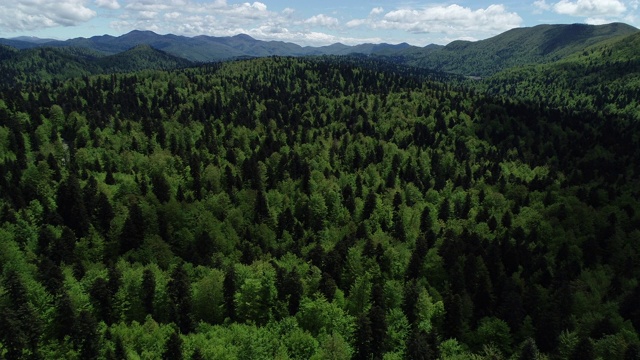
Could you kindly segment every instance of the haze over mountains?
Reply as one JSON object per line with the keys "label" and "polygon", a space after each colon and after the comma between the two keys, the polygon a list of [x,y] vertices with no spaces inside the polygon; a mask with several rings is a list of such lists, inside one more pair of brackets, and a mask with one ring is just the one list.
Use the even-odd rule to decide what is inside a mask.
{"label": "haze over mountains", "polygon": [[[533,27],[513,29],[497,36],[481,41],[455,41],[445,46],[433,45],[418,47],[403,43],[395,45],[389,44],[365,44],[350,46],[338,43],[332,45],[319,47],[302,46],[292,43],[277,41],[262,41],[243,34],[230,37],[160,35],[150,31],[134,31],[118,37],[107,35],[61,41],[31,38],[0,39],[0,43],[23,51],[36,48],[80,48],[84,51],[73,50],[79,56],[78,61],[90,61],[128,51],[139,45],[148,45],[147,52],[158,50],[154,63],[162,62],[163,66],[152,66],[152,68],[165,68],[173,66],[184,66],[191,62],[199,63],[246,57],[338,55],[361,54],[379,56],[404,64],[463,75],[488,76],[513,66],[556,61],[603,41],[624,37],[639,32],[637,28],[621,23],[614,23],[599,26],[578,24],[564,25],[541,25]],[[129,64],[121,68],[113,68],[109,70],[133,70],[140,67]],[[164,64],[169,55],[180,59],[169,60],[170,65]],[[144,56],[148,60],[154,57],[148,54]],[[142,56],[138,48],[136,57]]]}

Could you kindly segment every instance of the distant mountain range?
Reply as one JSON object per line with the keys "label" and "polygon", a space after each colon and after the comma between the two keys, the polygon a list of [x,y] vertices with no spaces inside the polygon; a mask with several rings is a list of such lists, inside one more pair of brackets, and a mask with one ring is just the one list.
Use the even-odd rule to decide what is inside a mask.
{"label": "distant mountain range", "polygon": [[[150,31],[134,31],[118,37],[107,35],[72,39],[64,41],[26,37],[0,40],[0,62],[1,79],[11,76],[5,72],[24,76],[36,76],[47,73],[54,77],[58,76],[152,69],[164,69],[189,66],[193,64],[248,57],[338,55],[361,54],[383,58],[397,63],[462,75],[485,77],[516,66],[550,63],[583,51],[587,48],[602,42],[616,40],[640,32],[637,28],[621,23],[613,23],[599,26],[577,24],[567,25],[541,25],[533,27],[514,29],[482,41],[455,41],[445,46],[435,45],[420,47],[405,44],[365,44],[350,46],[338,43],[319,47],[302,46],[288,42],[258,40],[244,34],[229,37],[160,35]],[[23,74],[35,63],[46,62],[45,70],[40,69],[32,74]],[[29,57],[34,57],[40,61],[29,61]]]}
{"label": "distant mountain range", "polygon": [[28,49],[38,47],[74,47],[89,48],[105,55],[111,55],[125,51],[139,45],[148,45],[154,48],[184,59],[194,62],[209,62],[241,57],[262,57],[275,55],[284,56],[336,55],[343,55],[353,53],[369,54],[374,53],[394,53],[412,47],[405,43],[396,45],[384,44],[366,44],[351,46],[338,43],[332,45],[319,47],[301,46],[290,42],[257,40],[245,34],[241,34],[229,37],[196,36],[192,37],[179,36],[171,34],[165,35],[160,35],[150,31],[141,31],[135,30],[121,36],[116,37],[108,35],[96,36],[89,38],[77,38],[61,41],[32,38],[26,38],[0,39],[0,43],[9,46],[19,49]]}

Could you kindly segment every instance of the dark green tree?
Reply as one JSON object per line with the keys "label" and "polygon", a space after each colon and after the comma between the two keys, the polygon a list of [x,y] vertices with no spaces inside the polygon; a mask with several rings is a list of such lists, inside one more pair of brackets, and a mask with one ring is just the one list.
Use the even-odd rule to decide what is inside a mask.
{"label": "dark green tree", "polygon": [[63,340],[67,336],[72,336],[76,323],[76,317],[74,308],[70,298],[66,291],[62,291],[56,300],[54,319],[52,323],[52,333],[54,338],[60,341]]}
{"label": "dark green tree", "polygon": [[2,301],[7,305],[3,307],[2,314],[0,317],[0,339],[6,350],[5,359],[20,359],[26,357],[38,358],[40,338],[42,333],[42,323],[36,311],[28,300],[27,291],[17,272],[13,270],[9,270],[5,276],[4,283],[4,292]]}
{"label": "dark green tree", "polygon": [[111,222],[115,216],[113,208],[108,198],[103,192],[99,192],[97,196],[96,203],[96,207],[94,212],[96,221],[97,227],[103,235],[107,234],[111,226]]}
{"label": "dark green tree", "polygon": [[171,197],[171,187],[169,183],[164,174],[160,173],[155,173],[151,176],[152,192],[161,203],[165,203],[169,201]]}
{"label": "dark green tree", "polygon": [[191,283],[189,277],[181,263],[173,271],[167,289],[170,302],[170,318],[178,327],[182,334],[187,334],[193,330],[192,309],[192,304]]}
{"label": "dark green tree", "polygon": [[145,235],[144,220],[141,208],[136,202],[129,207],[129,211],[127,219],[125,221],[120,237],[120,244],[119,253],[124,255],[127,251],[138,249],[143,243]]}
{"label": "dark green tree", "polygon": [[162,356],[162,360],[183,360],[183,354],[182,349],[183,345],[183,341],[179,334],[177,330],[171,333],[165,344],[164,350]]}
{"label": "dark green tree", "polygon": [[539,351],[536,345],[534,339],[530,338],[525,341],[523,346],[521,350],[519,359],[522,360],[537,360],[539,355]]}
{"label": "dark green tree", "polygon": [[407,340],[405,355],[405,359],[418,360],[427,360],[436,359],[437,355],[434,354],[430,345],[428,341],[428,335],[424,331],[419,329],[417,326],[413,326]]}
{"label": "dark green tree", "polygon": [[87,310],[82,310],[78,316],[72,340],[79,352],[80,356],[84,359],[97,359],[100,354],[101,339],[98,330],[98,323],[93,315]]}
{"label": "dark green tree", "polygon": [[92,284],[89,291],[95,312],[99,319],[105,321],[105,323],[110,324],[113,322],[113,313],[112,294],[109,288],[108,281],[101,277],[97,277]]}
{"label": "dark green tree", "polygon": [[144,309],[147,314],[154,315],[155,313],[155,306],[154,306],[156,286],[156,281],[154,273],[150,269],[146,268],[143,273],[141,288],[141,294],[142,302]]}
{"label": "dark green tree", "polygon": [[90,220],[89,215],[85,207],[82,195],[82,191],[78,179],[73,175],[69,175],[59,186],[56,199],[58,212],[63,220],[65,225],[74,231],[77,237],[83,237],[87,235],[90,227]]}
{"label": "dark green tree", "polygon": [[356,323],[355,346],[355,350],[354,359],[370,359],[373,355],[373,331],[371,322],[367,313],[362,313],[358,318]]}
{"label": "dark green tree", "polygon": [[585,337],[580,340],[573,351],[570,358],[572,360],[591,360],[596,358],[591,338]]}

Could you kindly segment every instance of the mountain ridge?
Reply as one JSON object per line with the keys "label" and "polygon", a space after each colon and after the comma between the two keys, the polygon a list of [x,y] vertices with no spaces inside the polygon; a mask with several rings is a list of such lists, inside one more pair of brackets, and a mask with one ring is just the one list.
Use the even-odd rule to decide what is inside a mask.
{"label": "mountain ridge", "polygon": [[556,61],[603,41],[614,38],[630,35],[640,30],[629,25],[620,23],[612,23],[604,25],[564,24],[540,25],[532,27],[514,28],[491,38],[474,42],[466,41],[454,41],[443,47],[434,49],[410,49],[401,53],[406,63],[415,66],[431,68],[438,71],[451,72],[467,75],[488,76],[511,67],[535,63],[546,63]]}
{"label": "mountain ridge", "polygon": [[102,35],[85,38],[80,37],[63,41],[43,42],[33,38],[28,41],[13,39],[0,39],[0,44],[21,50],[46,47],[57,48],[89,48],[98,55],[107,56],[118,54],[140,45],[148,45],[169,55],[195,63],[202,63],[249,57],[341,55],[359,54],[378,56],[397,63],[460,75],[486,77],[515,66],[553,62],[582,51],[586,48],[602,42],[640,32],[637,28],[623,23],[613,23],[604,25],[566,24],[548,24],[529,27],[515,28],[490,38],[478,41],[454,41],[444,46],[431,44],[420,48],[409,44],[368,43],[355,45],[347,45],[339,43],[316,47],[275,40],[269,41],[258,40],[246,34],[223,37],[200,35],[192,37],[170,34],[162,35],[146,30],[135,30],[120,36]]}

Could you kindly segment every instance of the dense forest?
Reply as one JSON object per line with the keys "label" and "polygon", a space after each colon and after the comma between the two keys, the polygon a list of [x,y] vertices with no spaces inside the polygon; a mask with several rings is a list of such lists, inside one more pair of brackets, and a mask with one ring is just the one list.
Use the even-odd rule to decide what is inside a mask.
{"label": "dense forest", "polygon": [[[204,65],[171,71],[153,70],[26,83],[0,89],[0,359],[438,359],[638,359],[640,355],[640,203],[640,143],[637,114],[561,104],[534,97],[534,90],[509,95],[496,83],[462,83],[424,71],[360,57],[287,58],[273,57]],[[603,107],[617,99],[603,98]]]}

